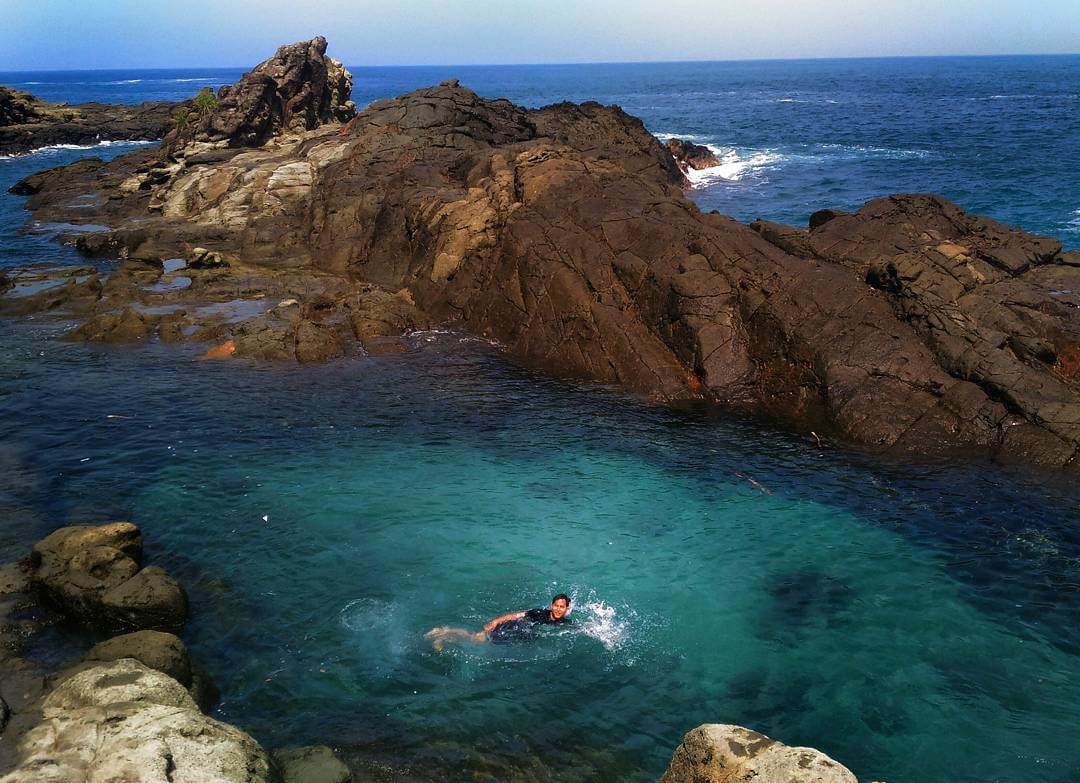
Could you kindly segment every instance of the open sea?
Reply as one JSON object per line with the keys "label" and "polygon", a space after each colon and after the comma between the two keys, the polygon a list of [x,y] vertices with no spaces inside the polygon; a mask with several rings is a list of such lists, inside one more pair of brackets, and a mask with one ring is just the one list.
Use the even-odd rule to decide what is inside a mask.
{"label": "open sea", "polygon": [[[323,742],[441,779],[648,781],[658,779],[683,733],[703,722],[739,723],[792,744],[815,746],[850,767],[864,783],[1076,783],[1080,774],[1080,496],[1074,477],[979,462],[899,462],[813,441],[800,433],[714,410],[652,408],[609,388],[538,376],[511,363],[496,345],[444,330],[413,334],[409,354],[351,357],[319,366],[197,362],[200,345],[101,346],[63,342],[63,315],[0,321],[0,560],[14,559],[60,524],[130,518],[147,534],[149,560],[172,571],[190,589],[193,617],[184,635],[224,692],[216,716],[240,725],[269,746]],[[655,132],[710,144],[725,164],[691,193],[702,208],[802,225],[818,207],[855,208],[869,198],[898,191],[940,192],[971,210],[1080,246],[1080,56],[555,66],[353,68],[357,105],[453,77],[484,95],[536,106],[562,100],[616,102]],[[132,102],[189,97],[201,87],[233,82],[242,70],[0,73],[0,81],[50,100]],[[492,615],[546,604],[556,591],[573,596],[572,626],[526,645],[431,648],[422,634],[436,624],[478,628]],[[85,261],[51,239],[61,227],[28,223],[21,198],[0,194],[0,268]],[[132,149],[128,143],[53,149],[0,160],[0,190],[36,169]]]}

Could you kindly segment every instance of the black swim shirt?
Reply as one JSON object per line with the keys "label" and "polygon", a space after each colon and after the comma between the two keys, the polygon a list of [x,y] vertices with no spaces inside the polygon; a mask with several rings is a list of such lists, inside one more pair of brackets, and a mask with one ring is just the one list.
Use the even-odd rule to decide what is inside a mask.
{"label": "black swim shirt", "polygon": [[525,619],[536,624],[555,624],[568,621],[565,615],[559,620],[553,618],[550,609],[530,609],[525,612]]}

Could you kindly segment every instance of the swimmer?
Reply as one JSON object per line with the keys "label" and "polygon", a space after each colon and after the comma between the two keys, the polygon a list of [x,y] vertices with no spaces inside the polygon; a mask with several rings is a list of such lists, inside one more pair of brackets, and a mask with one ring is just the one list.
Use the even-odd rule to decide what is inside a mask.
{"label": "swimmer", "polygon": [[483,630],[475,633],[463,628],[457,628],[445,626],[434,628],[425,634],[425,638],[432,640],[434,651],[439,652],[447,641],[456,641],[480,644],[488,642],[497,643],[505,643],[528,640],[535,625],[560,624],[568,621],[567,615],[570,609],[570,598],[564,594],[558,594],[552,600],[550,608],[544,609],[533,609],[506,614],[491,620],[484,626]]}

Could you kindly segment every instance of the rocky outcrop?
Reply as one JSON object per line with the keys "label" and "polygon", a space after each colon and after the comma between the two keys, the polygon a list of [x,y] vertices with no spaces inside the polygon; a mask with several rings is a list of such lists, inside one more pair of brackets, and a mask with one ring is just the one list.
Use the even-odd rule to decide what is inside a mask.
{"label": "rocky outcrop", "polygon": [[[895,196],[872,201],[855,213],[815,212],[803,246],[811,257],[850,270],[854,276],[864,280],[889,302],[898,321],[910,325],[939,365],[950,377],[975,386],[966,390],[964,408],[971,419],[980,418],[1000,430],[1002,456],[1051,464],[1074,462],[1080,440],[1080,273],[1062,258],[1060,241],[1008,228],[990,219],[968,215],[954,204],[937,196]],[[917,425],[902,437],[926,439]]]}
{"label": "rocky outcrop", "polygon": [[214,101],[212,96],[190,128],[179,128],[165,140],[176,149],[193,142],[225,143],[230,147],[260,146],[273,136],[310,130],[331,122],[346,122],[356,113],[351,99],[352,77],[340,62],[326,56],[327,41],[321,37],[280,47],[274,56],[256,66],[234,85],[222,88]]}
{"label": "rocky outcrop", "polygon": [[148,630],[144,630],[114,637],[97,644],[88,651],[82,660],[94,664],[119,660],[125,658],[132,658],[146,666],[167,675],[178,682],[186,688],[190,688],[192,681],[192,664],[185,645],[178,637],[171,633]]}
{"label": "rocky outcrop", "polygon": [[857,783],[855,776],[846,768],[819,751],[810,748],[790,747],[756,732],[739,726],[720,724],[704,724],[687,733],[673,755],[671,762],[660,783]]}
{"label": "rocky outcrop", "polygon": [[121,780],[137,783],[168,780],[177,783],[201,783],[212,780],[227,783],[261,783],[270,779],[269,757],[256,741],[239,729],[204,716],[181,683],[128,657],[82,670],[59,684],[41,703],[42,721],[21,740],[19,766],[0,779],[0,783],[87,783],[104,780]]}
{"label": "rocky outcrop", "polygon": [[27,93],[0,86],[0,155],[24,153],[37,148],[59,144],[73,144],[84,145],[111,140],[160,140],[171,128],[173,112],[182,104],[168,102],[151,102],[134,105],[117,105],[93,103],[71,105],[45,102]]}
{"label": "rocky outcrop", "polygon": [[720,161],[709,147],[684,140],[672,138],[668,140],[665,146],[684,173],[714,168],[720,165]]}
{"label": "rocky outcrop", "polygon": [[[682,193],[683,175],[671,154],[634,119],[615,107],[563,104],[528,111],[503,100],[486,100],[452,81],[370,106],[346,125],[284,133],[258,149],[215,149],[181,157],[167,166],[139,155],[33,176],[20,185],[39,219],[95,221],[118,227],[113,237],[133,256],[183,257],[195,245],[228,258],[228,270],[210,270],[219,281],[288,275],[310,278],[331,295],[311,295],[295,284],[296,314],[284,307],[212,334],[197,328],[191,333],[218,344],[220,355],[284,356],[304,360],[338,356],[380,316],[378,302],[400,303],[402,316],[384,320],[387,332],[411,321],[446,323],[502,342],[512,356],[540,369],[612,383],[659,401],[702,399],[777,416],[804,428],[881,449],[920,453],[972,448],[1007,458],[1080,468],[1075,341],[1080,268],[1051,241],[989,225],[940,200],[909,196],[853,214],[819,212],[810,231],[759,222],[755,230],[721,215],[699,211]],[[134,291],[122,280],[91,309],[119,320],[91,333],[142,333],[145,319],[123,313]],[[106,197],[76,216],[62,204],[90,188]],[[373,296],[350,298],[359,280]]]}
{"label": "rocky outcrop", "polygon": [[98,526],[72,526],[59,529],[34,546],[31,556],[30,580],[49,600],[71,616],[111,628],[145,628],[178,627],[186,620],[188,607],[186,593],[180,585],[160,568],[153,566],[141,568],[142,536],[138,528],[128,521]]}

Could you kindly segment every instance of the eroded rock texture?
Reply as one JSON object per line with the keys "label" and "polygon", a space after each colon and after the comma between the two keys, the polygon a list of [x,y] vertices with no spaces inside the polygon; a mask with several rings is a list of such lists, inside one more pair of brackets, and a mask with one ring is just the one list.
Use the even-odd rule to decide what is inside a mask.
{"label": "eroded rock texture", "polygon": [[21,739],[19,764],[0,780],[4,783],[91,783],[95,781],[202,783],[215,780],[224,783],[260,783],[272,779],[267,753],[247,733],[203,715],[181,683],[129,657],[87,668],[69,677],[48,694],[41,705],[41,722]]}
{"label": "eroded rock texture", "polygon": [[[137,254],[181,255],[197,244],[254,268],[364,281],[383,297],[396,296],[426,318],[497,339],[524,362],[551,371],[617,384],[656,400],[704,399],[782,416],[803,427],[879,448],[926,452],[972,448],[1053,465],[1077,465],[1077,308],[1070,292],[1080,290],[1080,268],[1052,241],[1004,229],[936,198],[913,196],[872,203],[857,214],[819,213],[810,232],[768,223],[751,228],[719,214],[704,214],[683,194],[684,175],[670,153],[634,118],[611,106],[562,104],[529,111],[502,100],[485,100],[453,81],[369,106],[348,123],[272,136],[256,149],[204,149],[163,164],[144,155],[35,175],[19,185],[40,217],[72,220],[62,204],[88,188],[107,197],[78,218],[116,226],[112,239]],[[96,309],[121,313],[123,297],[104,294]],[[335,304],[339,323],[357,321]]]}
{"label": "eroded rock texture", "polygon": [[333,121],[348,121],[355,113],[355,106],[351,101],[352,76],[340,62],[326,56],[327,42],[322,36],[310,40],[282,46],[274,55],[247,73],[234,85],[221,88],[216,106],[204,110],[190,129],[179,128],[165,140],[178,148],[192,142],[226,142],[233,147],[259,146],[270,138],[283,132],[303,132]]}
{"label": "eroded rock texture", "polygon": [[791,747],[751,730],[739,726],[719,724],[704,724],[687,733],[673,755],[669,768],[661,779],[661,783],[776,783],[858,783],[855,777],[846,767],[813,748]]}
{"label": "eroded rock texture", "polygon": [[31,555],[30,582],[52,602],[71,616],[93,622],[104,627],[133,627],[138,628],[179,627],[186,620],[188,605],[185,590],[171,577],[157,566],[141,567],[142,535],[138,528],[129,522],[117,522],[98,526],[73,526],[61,528],[36,544]]}

